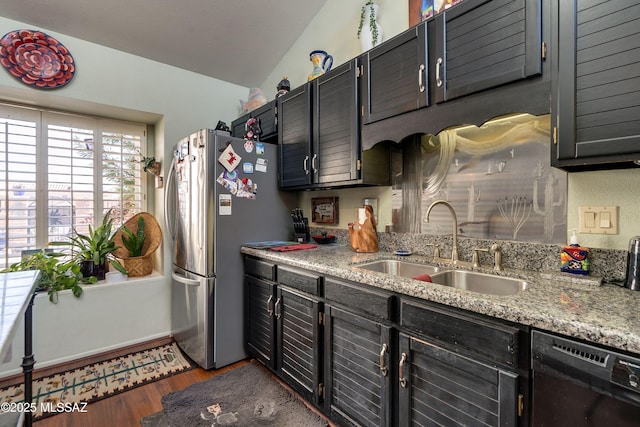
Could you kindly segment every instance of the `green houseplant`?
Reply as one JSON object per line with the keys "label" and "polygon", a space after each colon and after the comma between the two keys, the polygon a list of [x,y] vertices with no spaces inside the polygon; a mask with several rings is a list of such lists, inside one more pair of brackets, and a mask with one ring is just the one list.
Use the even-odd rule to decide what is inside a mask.
{"label": "green houseplant", "polygon": [[160,174],[161,164],[160,162],[156,161],[155,157],[144,157],[140,160],[141,164],[142,162],[143,170],[157,176]]}
{"label": "green houseplant", "polygon": [[10,267],[2,270],[2,272],[9,272],[31,270],[41,270],[36,285],[38,290],[46,290],[52,303],[58,303],[58,292],[66,289],[70,289],[75,297],[80,297],[83,291],[79,283],[94,283],[98,280],[94,277],[84,279],[79,266],[74,260],[63,261],[64,254],[53,252],[46,252],[42,250],[24,257],[20,262],[12,264]]}
{"label": "green houseplant", "polygon": [[73,256],[77,263],[81,265],[84,276],[96,276],[98,280],[104,280],[105,276],[107,260],[117,270],[123,274],[127,274],[126,270],[113,254],[118,248],[112,239],[113,231],[113,221],[111,218],[111,208],[105,215],[100,225],[94,229],[90,224],[89,227],[89,234],[83,234],[79,233],[74,228],[74,235],[69,238],[71,242],[50,242],[49,245],[54,246],[72,246]]}
{"label": "green houseplant", "polygon": [[143,246],[146,239],[146,235],[144,229],[144,217],[139,215],[137,225],[137,229],[135,233],[128,228],[126,224],[122,226],[122,241],[124,246],[129,252],[130,257],[139,257],[143,255]]}

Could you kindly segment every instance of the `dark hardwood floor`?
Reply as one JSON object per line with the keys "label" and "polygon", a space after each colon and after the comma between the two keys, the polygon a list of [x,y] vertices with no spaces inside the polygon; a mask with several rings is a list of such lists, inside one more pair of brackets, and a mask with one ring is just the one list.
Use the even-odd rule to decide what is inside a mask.
{"label": "dark hardwood floor", "polygon": [[34,422],[34,426],[40,427],[139,427],[141,418],[162,410],[161,397],[171,392],[180,390],[192,384],[212,377],[248,363],[248,361],[241,361],[223,368],[209,371],[198,368],[163,379],[87,405],[85,413],[61,413]]}

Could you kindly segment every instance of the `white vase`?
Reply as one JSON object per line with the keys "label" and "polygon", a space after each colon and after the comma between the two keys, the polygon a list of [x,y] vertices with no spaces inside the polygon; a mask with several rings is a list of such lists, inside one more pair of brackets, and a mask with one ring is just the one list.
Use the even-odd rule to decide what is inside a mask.
{"label": "white vase", "polygon": [[[360,33],[360,37],[361,47],[363,52],[367,51],[381,43],[383,34],[382,28],[380,26],[377,22],[377,15],[379,6],[376,3],[371,5],[365,5],[365,9],[364,20],[362,28]],[[377,39],[375,45],[373,42],[373,38],[372,29],[370,23],[370,14],[373,13],[374,17],[375,26],[377,30]]]}

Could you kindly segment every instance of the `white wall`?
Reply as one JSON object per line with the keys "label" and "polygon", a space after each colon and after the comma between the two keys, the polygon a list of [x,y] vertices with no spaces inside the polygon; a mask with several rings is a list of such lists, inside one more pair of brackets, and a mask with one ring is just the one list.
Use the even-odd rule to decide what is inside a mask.
{"label": "white wall", "polygon": [[[288,75],[292,88],[303,84],[312,70],[309,53],[314,50],[325,50],[334,57],[334,66],[341,64],[361,54],[360,40],[356,37],[360,18],[361,8],[366,0],[327,0],[325,5],[267,78],[261,86],[265,94],[276,94],[276,87],[283,75]],[[408,28],[408,0],[376,0],[379,6],[378,21],[383,31],[383,41],[387,40],[400,33]]]}
{"label": "white wall", "polygon": [[[168,297],[169,284],[160,278],[158,272],[148,277],[129,282],[110,284],[103,283],[86,286],[80,298],[74,297],[70,291],[59,292],[59,300],[57,304],[50,303],[47,294],[39,294],[35,297],[33,312],[33,348],[37,369],[111,350],[169,335],[168,315],[171,310]],[[0,365],[0,378],[22,372],[20,365],[24,351],[24,325],[21,323],[11,346],[11,359]]]}

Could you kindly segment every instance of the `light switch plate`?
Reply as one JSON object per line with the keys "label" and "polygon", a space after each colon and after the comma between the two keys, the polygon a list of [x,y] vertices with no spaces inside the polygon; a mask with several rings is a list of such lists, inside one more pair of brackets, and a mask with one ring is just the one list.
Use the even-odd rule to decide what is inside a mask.
{"label": "light switch plate", "polygon": [[579,206],[579,232],[587,234],[605,234],[609,235],[618,234],[618,223],[617,206]]}

